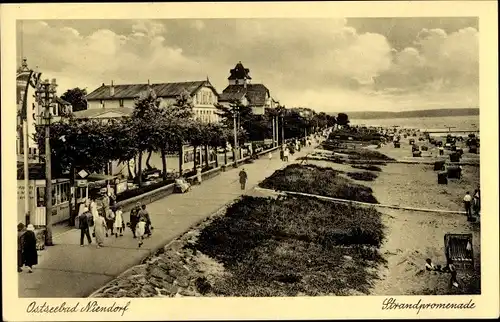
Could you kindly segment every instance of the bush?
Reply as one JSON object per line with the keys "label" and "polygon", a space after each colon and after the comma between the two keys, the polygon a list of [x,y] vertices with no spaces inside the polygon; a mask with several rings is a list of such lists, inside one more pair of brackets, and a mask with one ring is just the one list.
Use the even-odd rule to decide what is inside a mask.
{"label": "bush", "polygon": [[353,179],[363,181],[373,181],[378,177],[377,174],[376,174],[372,172],[350,172],[346,174]]}
{"label": "bush", "polygon": [[[349,290],[354,289],[361,292],[368,293],[372,279],[377,278],[376,274],[366,272],[366,267],[374,267],[384,261],[376,249],[382,243],[384,236],[384,229],[379,212],[372,208],[362,208],[323,201],[314,198],[300,197],[273,199],[245,196],[238,202],[227,209],[225,216],[217,218],[201,231],[195,246],[201,252],[221,262],[230,273],[230,277],[213,285],[213,292],[218,295],[237,296],[293,296],[300,292],[310,295],[324,295],[330,293],[338,295],[347,295]],[[340,248],[339,245],[353,246],[349,248]]]}
{"label": "bush", "polygon": [[382,171],[381,168],[375,165],[351,165],[352,168],[367,170],[372,171],[376,171],[378,172]]}
{"label": "bush", "polygon": [[175,181],[174,179],[170,179],[168,180],[162,181],[154,183],[149,185],[134,189],[127,190],[119,194],[117,194],[116,202],[118,202],[132,198],[146,193],[157,189],[170,184],[174,183]]}
{"label": "bush", "polygon": [[288,191],[308,193],[349,200],[373,203],[378,203],[376,199],[372,194],[372,189],[355,183],[349,179],[338,175],[342,172],[329,168],[320,167],[313,165],[306,165],[292,164],[282,170],[278,170],[259,184],[261,187],[283,191]]}
{"label": "bush", "polygon": [[367,129],[345,128],[347,129],[336,130],[331,132],[328,139],[333,141],[338,140],[342,141],[349,140],[349,137],[351,137],[353,141],[371,142],[371,144],[377,144],[383,139],[383,135],[374,130]]}
{"label": "bush", "polygon": [[352,149],[346,148],[341,148],[337,145],[331,143],[331,142],[323,143],[321,147],[326,150],[333,151],[338,153],[347,154],[349,157],[349,159],[361,160],[376,160],[389,161],[393,161],[394,159],[387,156],[377,151],[372,150],[364,148],[356,148]]}

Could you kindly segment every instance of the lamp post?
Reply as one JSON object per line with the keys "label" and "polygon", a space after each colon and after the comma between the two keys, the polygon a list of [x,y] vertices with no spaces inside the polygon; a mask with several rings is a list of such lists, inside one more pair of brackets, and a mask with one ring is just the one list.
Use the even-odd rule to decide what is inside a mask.
{"label": "lamp post", "polygon": [[237,164],[237,151],[236,153],[237,146],[237,120],[236,108],[233,108],[233,121],[234,133],[233,152],[233,157],[234,165],[236,168]]}
{"label": "lamp post", "polygon": [[45,220],[46,231],[45,238],[45,246],[53,246],[52,235],[52,225],[51,221],[52,213],[52,185],[51,162],[50,133],[50,124],[51,116],[50,109],[53,105],[55,98],[57,84],[54,78],[50,84],[48,80],[46,80],[40,83],[38,88],[36,91],[36,95],[38,99],[38,103],[43,107],[44,115],[43,115],[45,130],[45,174],[46,178],[45,197],[45,207],[46,205]]}

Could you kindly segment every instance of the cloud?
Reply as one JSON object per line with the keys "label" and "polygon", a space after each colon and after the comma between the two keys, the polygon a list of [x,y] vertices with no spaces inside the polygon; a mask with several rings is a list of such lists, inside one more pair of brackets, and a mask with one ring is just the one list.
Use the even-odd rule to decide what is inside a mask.
{"label": "cloud", "polygon": [[479,76],[479,50],[478,31],[474,28],[465,28],[449,34],[441,29],[427,29],[423,28],[418,34],[414,42],[414,47],[408,47],[395,54],[391,68],[378,79],[378,87],[383,89],[385,87],[398,87],[407,91],[428,91],[437,92],[455,88],[478,88]]}
{"label": "cloud", "polygon": [[[24,51],[30,66],[38,65],[47,78],[58,77],[61,92],[67,88],[79,86],[93,90],[103,82],[125,83],[182,81],[204,79],[208,76],[220,92],[226,87],[229,71],[239,60],[249,69],[254,83],[264,83],[278,99],[288,106],[310,106],[320,109],[383,110],[445,106],[463,107],[477,105],[478,89],[478,32],[476,28],[468,27],[446,31],[435,24],[428,28],[406,32],[405,47],[396,47],[387,35],[366,27],[359,31],[345,19],[183,19],[179,20],[121,20],[106,24],[101,21],[76,21],[60,22],[25,21],[24,26]],[[403,30],[398,30],[398,42],[402,43]],[[370,19],[371,26],[377,24]]]}
{"label": "cloud", "polygon": [[81,36],[76,29],[65,27],[60,28],[51,26],[45,22],[25,22],[23,28],[24,32],[23,45],[30,66],[39,66],[40,71],[49,78],[58,76],[60,85],[59,89],[63,91],[68,88],[79,86],[88,86],[90,91],[103,82],[108,83],[113,80],[117,83],[124,83],[147,82],[147,78],[153,81],[165,81],[160,77],[167,74],[171,81],[182,79],[191,72],[199,68],[197,63],[184,55],[182,49],[166,45],[164,36],[160,36],[166,31],[162,24],[142,21],[133,23],[131,34],[118,34],[108,29],[99,29],[86,36]]}

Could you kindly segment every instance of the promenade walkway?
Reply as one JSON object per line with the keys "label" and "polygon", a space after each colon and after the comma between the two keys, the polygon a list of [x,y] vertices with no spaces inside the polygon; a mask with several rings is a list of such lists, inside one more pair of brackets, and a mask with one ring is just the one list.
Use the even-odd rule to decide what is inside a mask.
{"label": "promenade walkway", "polygon": [[[39,252],[39,262],[31,275],[25,271],[18,274],[19,297],[85,297],[130,267],[138,264],[147,256],[182,234],[192,226],[209,216],[227,203],[244,194],[255,194],[254,186],[277,170],[287,165],[279,159],[279,151],[274,151],[272,161],[265,156],[251,164],[246,164],[236,169],[232,168],[225,172],[194,187],[188,194],[173,194],[167,197],[147,205],[154,229],[152,237],[145,240],[140,250],[137,246],[137,240],[132,238],[132,234],[128,227],[123,237],[108,237],[105,242],[105,247],[97,249],[94,243],[83,247],[79,246],[80,230],[74,229],[54,235],[54,245]],[[249,175],[245,192],[240,189],[238,173],[243,166]],[[290,158],[289,164],[297,158],[311,152],[313,147],[303,149]],[[129,222],[129,213],[125,213],[124,217],[125,221]]]}

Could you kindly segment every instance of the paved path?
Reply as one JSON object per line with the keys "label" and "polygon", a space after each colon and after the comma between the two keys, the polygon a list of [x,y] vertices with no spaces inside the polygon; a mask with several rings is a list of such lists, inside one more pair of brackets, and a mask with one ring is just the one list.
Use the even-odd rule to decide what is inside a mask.
{"label": "paved path", "polygon": [[[191,192],[184,194],[174,194],[152,203],[147,206],[151,216],[152,224],[154,228],[152,237],[145,240],[143,245],[139,250],[136,239],[132,239],[132,234],[128,227],[123,237],[108,237],[105,242],[105,247],[97,249],[95,244],[79,247],[80,230],[73,229],[53,235],[55,245],[39,252],[39,263],[31,275],[25,271],[18,275],[19,297],[85,297],[130,267],[138,264],[153,251],[161,247],[176,238],[198,222],[209,216],[227,203],[243,194],[260,195],[254,188],[258,183],[286,164],[279,159],[279,152],[274,152],[271,162],[265,155],[251,164],[243,165],[249,176],[246,191],[241,191],[237,175],[241,168],[228,170],[198,186],[194,186]],[[290,157],[290,162],[312,151],[312,148],[306,148]],[[129,222],[128,212],[123,218]]]}

